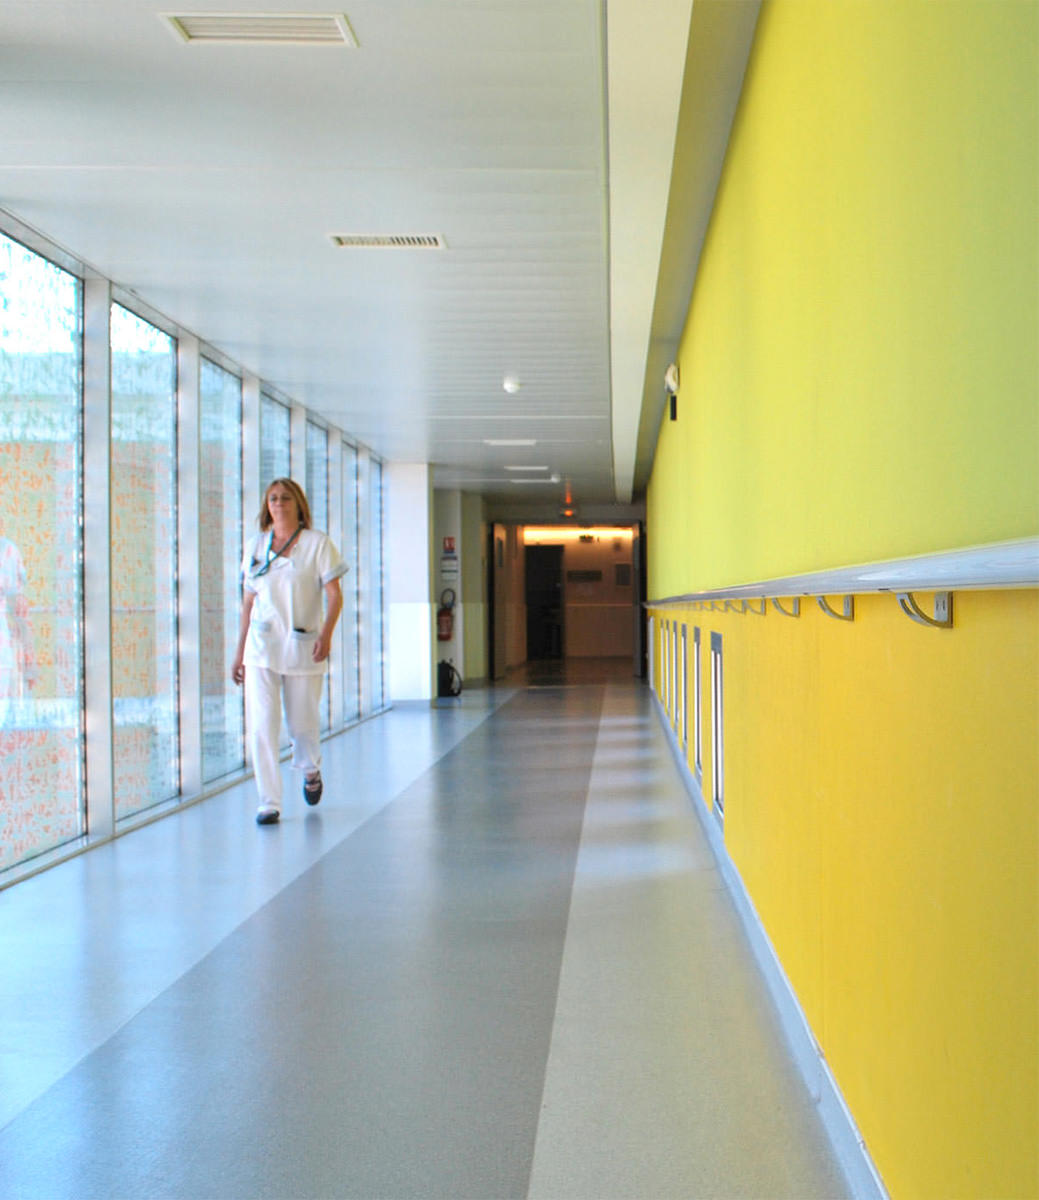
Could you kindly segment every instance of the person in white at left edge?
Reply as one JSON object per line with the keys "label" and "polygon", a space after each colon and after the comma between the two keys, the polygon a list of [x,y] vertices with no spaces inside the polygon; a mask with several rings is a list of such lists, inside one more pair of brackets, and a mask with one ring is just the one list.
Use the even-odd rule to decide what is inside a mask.
{"label": "person in white at left edge", "polygon": [[304,799],[312,806],[320,801],[323,785],[320,770],[320,699],[333,632],[342,608],[341,577],[347,570],[329,536],[312,528],[309,506],[302,488],[291,479],[278,478],[268,486],[258,520],[260,533],[247,541],[243,564],[243,597],[238,644],[231,671],[234,682],[245,687],[246,720],[259,801],[256,820],[261,825],[278,823],[281,810],[281,780],[278,743],[282,707],[292,743],[292,765],[304,773]]}

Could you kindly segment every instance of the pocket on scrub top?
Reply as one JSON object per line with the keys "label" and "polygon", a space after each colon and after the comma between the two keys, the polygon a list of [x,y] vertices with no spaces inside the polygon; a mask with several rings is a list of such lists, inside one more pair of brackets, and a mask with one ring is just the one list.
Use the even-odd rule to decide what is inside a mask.
{"label": "pocket on scrub top", "polygon": [[286,648],[286,669],[290,670],[315,667],[313,656],[314,647],[317,640],[317,633],[293,629],[290,634]]}
{"label": "pocket on scrub top", "polygon": [[268,620],[259,620],[254,617],[250,624],[249,633],[249,639],[253,649],[263,655],[268,651],[273,640],[272,622]]}

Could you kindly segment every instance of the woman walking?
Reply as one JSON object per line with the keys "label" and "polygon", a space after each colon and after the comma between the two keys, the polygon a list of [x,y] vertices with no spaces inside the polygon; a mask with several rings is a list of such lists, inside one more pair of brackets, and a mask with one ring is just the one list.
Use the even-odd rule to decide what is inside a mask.
{"label": "woman walking", "polygon": [[247,543],[243,564],[243,597],[238,644],[231,671],[233,682],[245,686],[246,720],[259,800],[256,821],[262,825],[278,823],[281,810],[281,777],[279,765],[279,732],[282,708],[292,743],[292,765],[304,774],[304,800],[312,806],[320,801],[323,786],[320,770],[320,696],[333,634],[342,606],[340,579],[347,569],[326,533],[312,529],[309,507],[303,490],[292,479],[278,478],[268,486],[258,520],[260,533]]}

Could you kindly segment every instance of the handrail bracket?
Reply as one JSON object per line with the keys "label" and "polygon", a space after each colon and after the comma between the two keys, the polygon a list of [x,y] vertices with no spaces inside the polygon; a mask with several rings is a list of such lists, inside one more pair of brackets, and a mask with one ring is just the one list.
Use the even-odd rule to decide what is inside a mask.
{"label": "handrail bracket", "polygon": [[920,608],[911,592],[902,592],[897,594],[897,598],[902,611],[909,617],[916,622],[927,626],[939,628],[951,628],[953,624],[952,609],[952,593],[948,591],[934,593],[934,617],[930,616]]}
{"label": "handrail bracket", "polygon": [[816,597],[819,605],[823,612],[834,619],[846,621],[854,621],[854,595],[846,594],[843,598],[843,612],[837,612],[830,606],[826,597],[821,595]]}
{"label": "handrail bracket", "polygon": [[800,617],[800,596],[795,596],[791,598],[791,609],[789,610],[783,607],[780,598],[772,597],[772,603],[776,610],[789,617]]}

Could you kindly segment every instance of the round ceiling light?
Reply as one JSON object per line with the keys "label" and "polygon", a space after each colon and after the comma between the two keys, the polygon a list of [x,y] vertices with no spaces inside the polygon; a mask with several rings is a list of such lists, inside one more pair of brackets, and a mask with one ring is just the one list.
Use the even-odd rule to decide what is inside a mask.
{"label": "round ceiling light", "polygon": [[516,394],[520,389],[521,385],[519,379],[513,375],[506,375],[503,381],[503,388],[507,394]]}

